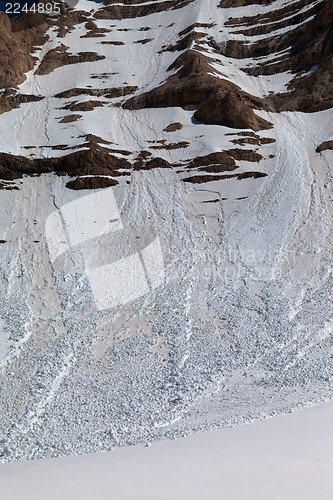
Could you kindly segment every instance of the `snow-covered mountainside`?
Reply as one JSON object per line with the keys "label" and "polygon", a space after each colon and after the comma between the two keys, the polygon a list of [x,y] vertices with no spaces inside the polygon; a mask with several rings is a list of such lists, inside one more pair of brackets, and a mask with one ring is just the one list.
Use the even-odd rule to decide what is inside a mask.
{"label": "snow-covered mountainside", "polygon": [[0,276],[1,286],[0,317],[0,453],[2,461],[8,461],[96,451],[255,420],[332,398],[332,373],[333,361],[331,297],[332,235],[332,81],[333,3],[329,0],[132,0],[98,3],[82,0],[72,8],[63,2],[59,15],[31,12],[10,19],[0,11]]}

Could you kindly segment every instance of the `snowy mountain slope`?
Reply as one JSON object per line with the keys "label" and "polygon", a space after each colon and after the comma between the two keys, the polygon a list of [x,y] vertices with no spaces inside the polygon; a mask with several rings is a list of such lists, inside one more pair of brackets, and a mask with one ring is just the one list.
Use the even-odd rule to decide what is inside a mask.
{"label": "snowy mountain slope", "polygon": [[[34,21],[33,14],[23,14],[12,21],[12,40],[25,35],[36,47],[30,49],[35,60],[25,78],[26,64],[21,67],[21,78],[13,75],[11,85],[20,84],[18,89],[6,90],[2,96],[3,128],[10,128],[3,138],[2,151],[22,158],[3,158],[3,178],[10,180],[25,171],[44,172],[55,170],[62,174],[66,172],[75,177],[75,168],[57,161],[43,161],[39,159],[68,156],[73,151],[88,148],[95,152],[97,145],[86,137],[91,134],[103,140],[104,165],[92,159],[87,166],[83,160],[84,155],[77,154],[72,161],[78,164],[80,175],[89,174],[105,175],[98,183],[118,183],[117,150],[122,158],[129,161],[128,175],[134,163],[140,169],[140,161],[134,162],[143,151],[147,151],[146,159],[161,158],[172,165],[182,165],[195,156],[233,148],[232,138],[221,133],[221,124],[235,128],[260,130],[269,128],[269,117],[263,121],[253,109],[272,110],[276,108],[304,110],[304,103],[293,89],[319,74],[320,85],[309,83],[307,88],[313,87],[314,98],[313,111],[330,105],[330,83],[326,81],[328,64],[331,59],[331,34],[328,23],[330,6],[328,2],[292,2],[287,8],[284,2],[274,1],[274,8],[253,5],[236,9],[225,2],[143,2],[135,5],[110,2],[100,6],[89,2],[77,4],[75,13],[70,11],[55,19],[47,18]],[[178,117],[180,124],[192,124],[190,135],[201,136],[199,141],[187,142],[182,133],[166,132],[165,128],[174,121],[166,111],[157,115],[161,123],[158,129],[149,125],[156,120],[154,108],[181,106],[197,112]],[[210,125],[204,133],[188,120],[193,118]],[[135,113],[135,109],[150,108],[142,124],[141,113]],[[207,143],[211,134],[221,135],[221,142]],[[266,159],[270,150],[266,147],[258,150]],[[324,87],[324,104],[316,92]],[[6,72],[2,87],[11,86]],[[299,43],[306,47],[307,57],[298,48]],[[37,23],[32,37],[30,24]],[[237,152],[237,156],[246,157],[249,153]],[[116,153],[110,167],[110,153]],[[225,171],[222,164],[215,172]],[[310,35],[304,38],[304,26]],[[254,136],[253,145],[257,145],[259,139]],[[268,48],[264,41],[269,34],[269,41]],[[91,182],[81,180],[77,186]],[[213,124],[220,124],[215,133]],[[271,22],[266,24],[268,12]],[[286,84],[292,89],[286,93]],[[119,167],[124,174],[122,161]],[[7,66],[13,62],[6,60]]]}
{"label": "snowy mountain slope", "polygon": [[165,500],[201,500],[208,497],[212,500],[219,500],[224,490],[232,500],[265,500],[269,497],[273,500],[325,499],[332,497],[333,487],[330,471],[332,467],[332,420],[333,402],[263,421],[197,435],[183,439],[154,443],[149,447],[141,445],[115,450],[109,453],[104,453],[2,464],[0,474],[3,495],[14,500],[20,500],[23,496],[28,500],[44,500],[46,491],[50,500],[65,498],[89,500],[93,497],[99,500],[112,496],[120,500],[140,500],[144,498],[161,498],[161,491]]}
{"label": "snowy mountain slope", "polygon": [[0,53],[6,69],[0,75],[2,94],[0,98],[1,258],[1,440],[3,461],[91,452],[163,437],[173,437],[199,430],[253,420],[332,398],[331,236],[332,226],[332,151],[316,147],[332,139],[331,32],[329,1],[192,1],[78,3],[73,11],[64,7],[61,17],[24,14],[10,21],[1,15],[3,46],[12,48]]}

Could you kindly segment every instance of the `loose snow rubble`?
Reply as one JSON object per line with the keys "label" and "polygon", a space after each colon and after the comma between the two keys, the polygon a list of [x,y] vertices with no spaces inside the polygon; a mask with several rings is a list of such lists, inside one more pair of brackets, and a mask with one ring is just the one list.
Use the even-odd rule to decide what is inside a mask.
{"label": "loose snow rubble", "polygon": [[[328,187],[331,181],[328,152],[320,156],[310,152],[308,144],[323,133],[327,112],[304,116],[286,115],[281,118],[279,158],[266,182],[256,192],[250,179],[244,182],[247,198],[240,203],[234,180],[214,184],[214,198],[229,196],[229,202],[214,203],[213,212],[199,195],[202,190],[183,183],[169,171],[156,170],[136,173],[133,183],[93,193],[64,189],[65,179],[49,175],[24,179],[14,198],[11,191],[4,191],[1,218],[4,243],[0,248],[2,255],[2,320],[5,332],[2,344],[2,457],[3,461],[97,451],[163,437],[177,437],[199,430],[251,421],[329,399],[331,395],[332,339],[330,268],[330,211]],[[127,257],[121,258],[116,249],[127,246]],[[317,137],[306,137],[307,129]],[[115,266],[110,277],[109,266]]]}

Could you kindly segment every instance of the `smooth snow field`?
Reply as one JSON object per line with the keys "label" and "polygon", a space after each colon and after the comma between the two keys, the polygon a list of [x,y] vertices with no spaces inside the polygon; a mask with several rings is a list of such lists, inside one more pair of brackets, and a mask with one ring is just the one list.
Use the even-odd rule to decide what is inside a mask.
{"label": "smooth snow field", "polygon": [[155,443],[150,447],[137,446],[124,448],[105,453],[5,464],[0,465],[0,480],[1,498],[8,500],[140,500],[317,500],[328,500],[333,498],[333,402],[324,404],[272,419],[232,428],[226,428],[173,441]]}

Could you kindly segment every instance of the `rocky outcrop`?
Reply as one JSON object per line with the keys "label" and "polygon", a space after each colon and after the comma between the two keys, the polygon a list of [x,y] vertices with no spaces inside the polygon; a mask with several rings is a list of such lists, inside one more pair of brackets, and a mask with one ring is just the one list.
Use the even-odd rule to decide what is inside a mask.
{"label": "rocky outcrop", "polygon": [[0,114],[9,111],[14,108],[18,108],[21,104],[31,102],[35,102],[43,99],[43,96],[38,96],[26,94],[19,94],[16,90],[11,88],[12,89],[6,89],[0,96]]}
{"label": "rocky outcrop", "polygon": [[34,58],[30,55],[28,49],[21,44],[18,36],[13,32],[9,18],[2,12],[0,12],[0,89],[14,87],[25,80],[25,73],[32,69],[34,65]]}
{"label": "rocky outcrop", "polygon": [[69,181],[66,185],[67,188],[75,190],[85,190],[98,189],[105,188],[117,185],[119,182],[114,179],[103,177],[79,177],[72,181]]}
{"label": "rocky outcrop", "polygon": [[194,118],[202,123],[211,124],[223,125],[227,127],[241,129],[251,129],[255,131],[273,128],[270,123],[256,115],[252,108],[250,107],[249,100],[245,94],[241,92],[235,92],[231,90],[226,93],[220,89],[216,89],[209,97],[198,109],[194,114]]}
{"label": "rocky outcrop", "polygon": [[329,140],[331,141],[326,141],[321,144],[316,148],[316,152],[320,153],[320,152],[328,150],[333,150],[333,140]]}
{"label": "rocky outcrop", "polygon": [[207,155],[198,157],[194,159],[188,164],[188,168],[191,169],[199,167],[218,167],[218,171],[227,171],[231,171],[237,168],[234,158],[227,152],[223,151],[219,152],[211,153]]}
{"label": "rocky outcrop", "polygon": [[117,98],[119,97],[123,97],[135,92],[138,88],[134,86],[123,86],[125,87],[113,88],[99,88],[95,89],[89,88],[79,88],[79,87],[66,90],[62,92],[55,95],[55,97],[60,99],[63,98],[68,98],[86,95],[98,97],[103,97],[109,99]]}
{"label": "rocky outcrop", "polygon": [[[332,84],[333,62],[333,27],[331,22],[333,15],[333,3],[329,0],[318,2],[311,0],[299,0],[268,12],[250,17],[232,18],[227,21],[226,25],[233,28],[231,34],[242,35],[243,39],[229,39],[222,51],[226,56],[239,59],[246,58],[252,58],[256,64],[247,66],[244,71],[253,76],[274,74],[291,71],[295,76],[288,86],[288,92],[277,95],[274,101],[274,106],[277,111],[294,110],[306,112],[316,112],[333,106],[333,88]],[[228,2],[221,2],[220,7],[226,7]],[[254,2],[241,2],[247,5]],[[267,58],[262,62],[262,57]]]}
{"label": "rocky outcrop", "polygon": [[[115,156],[110,153],[107,148],[101,145],[104,141],[100,138],[90,135],[85,137],[86,141],[80,147],[86,148],[64,156],[56,158],[31,159],[21,156],[12,155],[4,153],[0,153],[0,178],[7,181],[12,181],[20,178],[25,175],[39,175],[43,173],[55,172],[59,176],[81,177],[92,176],[81,182],[77,180],[67,185],[75,190],[80,188],[87,189],[87,185],[96,185],[97,181],[92,179],[92,177],[101,177],[104,179],[100,181],[103,185],[107,182],[103,177],[115,177],[127,174],[123,170],[129,170],[131,166],[127,160]],[[111,183],[109,179],[109,185],[113,185],[117,183],[114,179]]]}
{"label": "rocky outcrop", "polygon": [[126,109],[138,109],[179,106],[184,108],[197,110],[194,114],[194,118],[203,123],[224,125],[228,127],[258,130],[272,127],[267,121],[255,115],[253,108],[264,107],[264,103],[258,98],[251,96],[229,81],[211,75],[216,71],[211,65],[211,59],[198,51],[189,50],[177,58],[167,71],[178,70],[174,75],[170,76],[164,84],[150,91],[130,99],[122,106]]}
{"label": "rocky outcrop", "polygon": [[62,44],[60,46],[50,50],[46,53],[39,66],[35,73],[37,75],[44,75],[49,74],[57,68],[62,66],[84,62],[92,62],[100,60],[105,59],[105,56],[99,55],[93,52],[81,52],[72,55],[67,52],[68,48]]}
{"label": "rocky outcrop", "polygon": [[219,181],[234,178],[241,180],[251,178],[256,179],[268,176],[266,173],[259,172],[255,171],[251,172],[247,172],[240,174],[215,175],[197,175],[193,176],[183,179],[186,183],[187,182],[194,184],[200,184],[209,182],[214,181]]}
{"label": "rocky outcrop", "polygon": [[27,72],[33,69],[37,58],[32,55],[35,46],[40,45],[45,41],[47,37],[46,32],[48,24],[44,15],[36,13],[21,14],[20,16],[10,20],[7,15],[0,11],[0,89],[5,89],[0,94],[0,114],[19,106],[22,102],[29,102],[42,98],[38,96],[19,95],[15,89],[20,84],[25,80]]}
{"label": "rocky outcrop", "polygon": [[275,0],[221,0],[219,7],[227,8],[231,8],[242,7],[252,5],[268,5],[272,4]]}
{"label": "rocky outcrop", "polygon": [[138,2],[126,1],[120,2],[113,0],[108,0],[104,3],[104,7],[96,12],[94,16],[97,19],[121,19],[141,17],[167,10],[179,9],[193,2],[195,0],[164,0],[160,2],[154,2],[148,1]]}
{"label": "rocky outcrop", "polygon": [[169,125],[164,129],[164,131],[169,132],[174,132],[183,128],[183,125],[181,123],[177,122]]}
{"label": "rocky outcrop", "polygon": [[333,56],[331,56],[317,67],[315,67],[306,74],[301,74],[288,85],[289,91],[284,93],[278,94],[274,96],[274,107],[278,112],[285,111],[318,112],[333,107]]}

